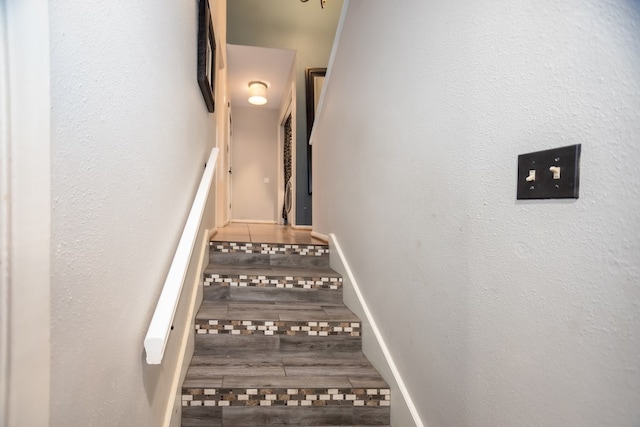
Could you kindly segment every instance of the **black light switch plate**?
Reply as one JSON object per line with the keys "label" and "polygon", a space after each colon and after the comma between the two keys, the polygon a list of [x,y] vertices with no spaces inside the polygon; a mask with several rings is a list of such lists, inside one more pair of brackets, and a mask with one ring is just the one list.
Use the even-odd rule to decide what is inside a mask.
{"label": "black light switch plate", "polygon": [[517,199],[553,199],[558,198],[562,199],[579,197],[579,165],[581,149],[581,144],[519,155],[518,162]]}

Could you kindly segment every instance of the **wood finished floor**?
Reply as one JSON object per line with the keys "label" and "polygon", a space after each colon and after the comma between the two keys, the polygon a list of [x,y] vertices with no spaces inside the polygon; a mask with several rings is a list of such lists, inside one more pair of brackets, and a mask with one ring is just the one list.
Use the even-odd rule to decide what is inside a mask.
{"label": "wood finished floor", "polygon": [[289,226],[272,224],[248,223],[237,223],[231,222],[222,228],[219,228],[211,240],[216,241],[232,241],[243,242],[266,243],[316,244],[326,244],[326,242],[312,237],[310,230],[305,230],[295,229]]}

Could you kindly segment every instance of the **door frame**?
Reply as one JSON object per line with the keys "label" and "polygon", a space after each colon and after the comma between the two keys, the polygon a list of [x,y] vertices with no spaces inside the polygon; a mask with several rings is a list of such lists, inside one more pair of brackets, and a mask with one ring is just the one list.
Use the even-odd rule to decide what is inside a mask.
{"label": "door frame", "polygon": [[218,117],[219,129],[216,133],[216,145],[219,150],[215,173],[216,177],[215,214],[215,229],[223,227],[231,221],[231,203],[232,203],[230,175],[229,171],[231,166],[230,161],[230,140],[232,132],[231,128],[231,106],[230,102],[225,102],[216,114],[224,114],[223,118]]}
{"label": "door frame", "polygon": [[227,138],[224,156],[225,157],[224,162],[226,178],[226,192],[227,196],[226,201],[226,216],[223,224],[226,225],[231,221],[232,217],[232,150],[233,126],[231,102],[228,102],[228,126]]}
{"label": "door frame", "polygon": [[9,324],[10,318],[10,270],[8,266],[10,262],[9,224],[10,218],[10,187],[9,124],[10,120],[8,87],[9,83],[7,72],[9,67],[8,62],[6,25],[5,0],[0,0],[0,427],[8,427],[9,367],[9,338],[10,328]]}

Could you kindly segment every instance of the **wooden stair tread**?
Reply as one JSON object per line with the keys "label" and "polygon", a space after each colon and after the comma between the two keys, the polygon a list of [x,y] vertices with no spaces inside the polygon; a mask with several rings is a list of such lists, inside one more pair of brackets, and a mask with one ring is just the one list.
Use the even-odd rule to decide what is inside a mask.
{"label": "wooden stair tread", "polygon": [[204,300],[196,316],[196,322],[212,320],[247,321],[264,321],[303,322],[315,321],[320,322],[360,322],[359,318],[343,304],[331,304],[320,302],[289,302],[267,301],[256,301]]}
{"label": "wooden stair tread", "polygon": [[187,374],[183,388],[196,387],[204,387],[209,379],[213,381],[209,387],[297,387],[301,388],[316,387],[365,387],[388,388],[386,383],[361,352],[338,352],[331,354],[321,354],[313,352],[287,353],[274,351],[262,352],[258,351],[250,352],[235,351],[225,354],[194,356]]}

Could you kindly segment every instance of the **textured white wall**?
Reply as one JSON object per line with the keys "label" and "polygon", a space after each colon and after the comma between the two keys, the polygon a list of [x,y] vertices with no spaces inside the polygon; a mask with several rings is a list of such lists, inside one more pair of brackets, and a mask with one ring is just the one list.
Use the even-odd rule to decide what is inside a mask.
{"label": "textured white wall", "polygon": [[[640,421],[640,193],[636,177],[640,155],[640,7],[638,2],[589,0],[486,2],[406,0],[401,7],[394,3],[351,0],[314,141],[314,230],[324,234],[335,232],[426,425],[503,426],[636,426]],[[517,154],[577,143],[582,143],[581,194],[577,201],[515,201]]]}
{"label": "textured white wall", "polygon": [[[50,12],[51,36],[52,227],[51,256],[52,268],[51,301],[51,426],[159,426],[167,404],[169,379],[175,370],[173,366],[149,367],[144,361],[143,339],[207,158],[215,140],[215,115],[208,113],[196,81],[197,1],[160,3],[149,1],[56,1]],[[214,214],[206,220],[212,229]]]}
{"label": "textured white wall", "polygon": [[[277,221],[277,190],[278,122],[278,110],[257,107],[233,108],[232,173],[232,220],[242,220]],[[265,177],[269,179],[269,183],[264,182]]]}

